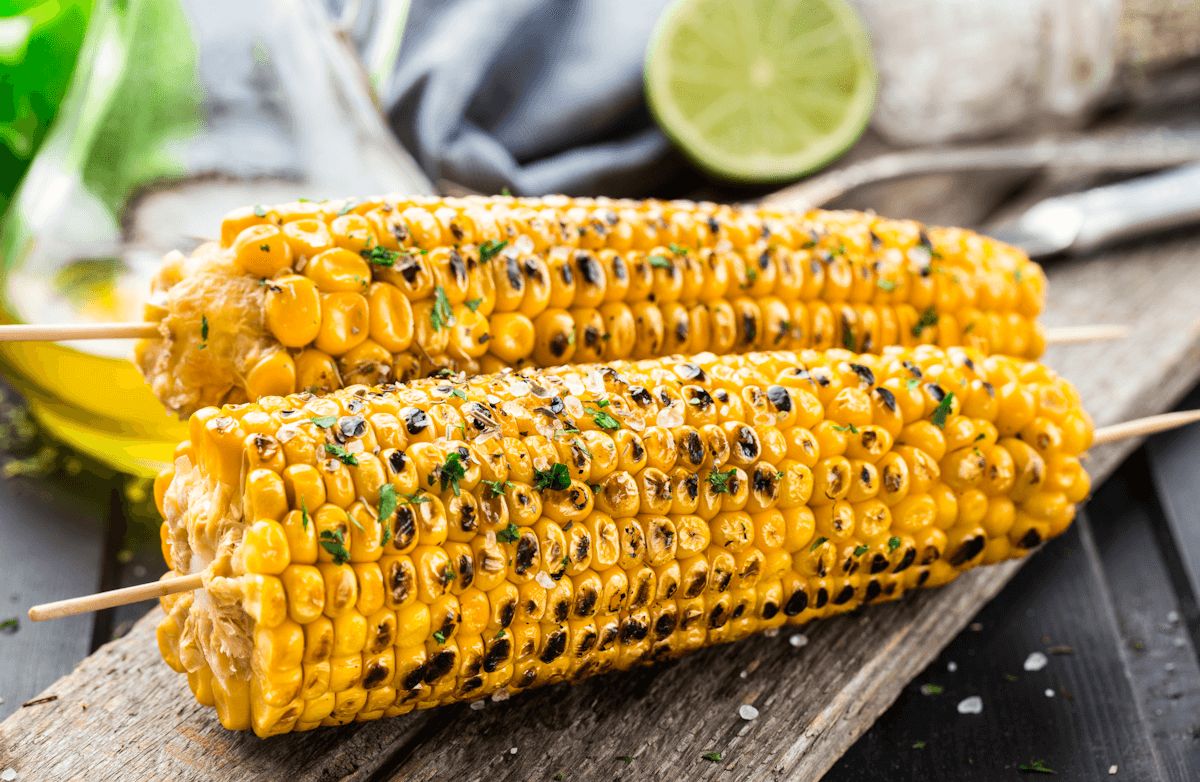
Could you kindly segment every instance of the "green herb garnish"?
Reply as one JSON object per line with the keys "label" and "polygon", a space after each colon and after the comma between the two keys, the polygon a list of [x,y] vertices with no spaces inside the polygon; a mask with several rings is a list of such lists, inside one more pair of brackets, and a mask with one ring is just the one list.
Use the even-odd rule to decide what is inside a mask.
{"label": "green herb garnish", "polygon": [[548,470],[535,470],[534,479],[534,488],[538,490],[550,489],[559,491],[566,490],[570,485],[570,475],[568,467],[561,463],[556,463]]}
{"label": "green herb garnish", "polygon": [[707,479],[716,494],[727,493],[732,493],[732,489],[729,484],[734,478],[736,474],[736,468],[730,468],[725,471],[715,469],[710,472]]}
{"label": "green herb garnish", "polygon": [[920,316],[918,320],[912,327],[911,332],[914,337],[920,337],[922,333],[926,328],[935,326],[938,321],[938,313],[931,307],[925,310]]}
{"label": "green herb garnish", "polygon": [[927,696],[936,696],[944,693],[944,687],[941,685],[933,683],[925,683],[920,686],[920,693]]}
{"label": "green herb garnish", "polygon": [[456,497],[460,495],[459,481],[465,477],[466,467],[459,452],[453,451],[447,455],[446,461],[441,467],[439,473],[440,484],[442,489],[451,488]]}
{"label": "green herb garnish", "polygon": [[310,422],[321,428],[330,428],[337,420],[337,416],[318,416],[318,417],[309,417]]}
{"label": "green herb garnish", "polygon": [[508,489],[514,488],[514,484],[510,481],[498,481],[485,479],[480,481],[489,492],[489,497],[499,497],[504,495]]}
{"label": "green herb garnish", "polygon": [[302,526],[305,531],[307,531],[309,524],[309,516],[304,498],[301,498]]}
{"label": "green herb garnish", "polygon": [[671,252],[677,255],[686,256],[688,253],[688,248],[675,243],[670,243],[668,246]]}
{"label": "green herb garnish", "polygon": [[479,246],[480,263],[484,263],[488,262],[507,246],[508,242],[505,240],[500,241],[492,240],[488,240]]}
{"label": "green herb garnish", "polygon": [[898,284],[895,281],[886,279],[879,279],[877,282],[877,287],[886,292],[890,292],[894,291]]}
{"label": "green herb garnish", "polygon": [[337,213],[338,216],[343,216],[349,213],[353,209],[354,209],[357,203],[354,199],[350,199],[341,207]]}
{"label": "green herb garnish", "polygon": [[702,755],[703,759],[713,762],[720,762],[723,758],[723,754],[720,752],[713,751],[715,752],[709,752]]}
{"label": "green herb garnish", "polygon": [[332,555],[334,563],[338,565],[346,564],[349,560],[349,554],[345,546],[344,533],[340,530],[322,530],[319,536],[319,543],[328,553]]}
{"label": "green herb garnish", "polygon": [[14,633],[18,631],[19,627],[19,620],[16,616],[0,621],[0,631],[10,633]]}
{"label": "green herb garnish", "polygon": [[921,750],[926,749],[927,743],[923,740],[918,740],[911,745],[912,749]]}
{"label": "green herb garnish", "polygon": [[648,261],[651,267],[667,269],[671,269],[674,267],[667,258],[661,255],[656,254],[649,256]]}
{"label": "green herb garnish", "polygon": [[202,314],[200,331],[201,337],[201,342],[198,348],[200,350],[206,349],[207,345],[207,341],[209,334],[209,323],[206,315]]}
{"label": "green herb garnish", "polygon": [[889,552],[894,552],[901,544],[901,539],[895,536],[893,536],[888,539],[887,544]]}
{"label": "green herb garnish", "polygon": [[393,267],[402,254],[388,249],[381,246],[376,246],[360,252],[360,255],[371,264],[386,267]]}
{"label": "green herb garnish", "polygon": [[859,557],[866,553],[869,549],[869,546],[859,544],[853,551],[853,556]]}
{"label": "green herb garnish", "polygon": [[464,301],[466,307],[472,312],[476,312],[483,302],[483,298],[476,298]]}
{"label": "green herb garnish", "polygon": [[[620,421],[604,410],[590,407],[585,407],[585,412],[591,415],[595,424],[602,429],[608,431],[614,431],[621,428]],[[601,407],[609,405],[608,400],[602,400]]]}
{"label": "green herb garnish", "polygon": [[821,536],[816,539],[810,547],[810,552],[813,552],[823,545],[828,542],[829,538],[825,536]]}
{"label": "green herb garnish", "polygon": [[444,644],[446,641],[446,637],[443,631],[440,630],[433,632],[432,637],[436,640],[438,644]]}
{"label": "green herb garnish", "polygon": [[497,534],[498,539],[504,542],[511,543],[515,543],[519,537],[519,527],[514,523],[510,522],[504,529],[500,530]]}
{"label": "green herb garnish", "polygon": [[434,303],[430,315],[432,327],[436,331],[449,327],[453,322],[453,314],[452,309],[444,288],[440,285],[435,287],[434,296]]}
{"label": "green herb garnish", "polygon": [[1051,768],[1042,760],[1034,760],[1027,764],[1020,764],[1018,767],[1019,771],[1026,773],[1036,773],[1052,775],[1058,774],[1055,770]]}
{"label": "green herb garnish", "polygon": [[355,455],[347,451],[344,447],[334,444],[325,444],[324,448],[326,453],[337,458],[344,464],[353,466],[357,466],[358,462]]}
{"label": "green herb garnish", "polygon": [[379,496],[378,517],[381,523],[386,523],[394,514],[398,506],[398,502],[395,487],[390,484],[384,484],[380,489]]}
{"label": "green herb garnish", "polygon": [[853,434],[858,434],[859,432],[858,428],[852,424],[848,424],[846,425],[833,425],[832,428],[834,431],[843,432],[849,432]]}
{"label": "green herb garnish", "polygon": [[951,411],[954,397],[953,392],[948,392],[941,400],[938,405],[931,414],[931,422],[939,428],[944,428],[948,416]]}

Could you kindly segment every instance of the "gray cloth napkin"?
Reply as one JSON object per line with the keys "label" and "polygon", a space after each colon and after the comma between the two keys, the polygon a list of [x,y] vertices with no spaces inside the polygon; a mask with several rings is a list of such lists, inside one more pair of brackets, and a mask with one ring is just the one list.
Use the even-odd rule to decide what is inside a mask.
{"label": "gray cloth napkin", "polygon": [[687,166],[651,118],[643,98],[643,61],[648,37],[667,0],[413,0],[392,83],[381,97],[394,132],[431,178],[492,194],[506,187],[516,194],[572,193],[640,196],[658,191]]}

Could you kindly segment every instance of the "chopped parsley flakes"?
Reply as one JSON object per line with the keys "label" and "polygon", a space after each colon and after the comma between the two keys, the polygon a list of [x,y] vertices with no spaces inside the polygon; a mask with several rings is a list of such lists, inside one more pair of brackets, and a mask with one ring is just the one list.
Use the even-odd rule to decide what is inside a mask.
{"label": "chopped parsley flakes", "polygon": [[306,532],[309,526],[309,515],[307,509],[305,500],[301,498],[302,527]]}
{"label": "chopped parsley flakes", "polygon": [[447,455],[446,461],[441,467],[439,473],[440,484],[442,489],[451,488],[456,497],[460,495],[459,481],[465,477],[466,467],[462,457],[458,451],[453,451]]}
{"label": "chopped parsley flakes", "polygon": [[380,522],[388,526],[388,522],[394,514],[398,506],[398,502],[395,487],[390,484],[384,484],[380,489],[379,496],[378,517]]}
{"label": "chopped parsley flakes", "polygon": [[815,551],[822,546],[827,542],[828,542],[829,538],[825,536],[819,536],[813,543],[810,547],[810,552]]}
{"label": "chopped parsley flakes", "polygon": [[519,527],[514,523],[510,522],[504,529],[500,530],[497,534],[498,539],[507,543],[513,543],[517,541],[519,537]]}
{"label": "chopped parsley flakes", "polygon": [[319,416],[317,417],[310,417],[309,421],[321,428],[330,428],[337,420],[337,416]]}
{"label": "chopped parsley flakes", "polygon": [[485,479],[480,481],[487,489],[490,497],[498,497],[502,496],[515,485],[510,481],[498,481]]}
{"label": "chopped parsley flakes", "polygon": [[858,434],[859,432],[858,428],[853,424],[848,424],[844,425],[832,425],[832,430],[840,432],[849,432],[853,434]]}
{"label": "chopped parsley flakes", "polygon": [[398,252],[390,250],[381,246],[375,246],[366,250],[360,251],[360,255],[371,264],[386,267],[393,267],[402,254]]}
{"label": "chopped parsley flakes", "polygon": [[935,326],[938,322],[938,313],[931,307],[925,310],[920,316],[918,320],[912,327],[911,332],[914,337],[920,337],[923,331],[927,328]]}
{"label": "chopped parsley flakes", "polygon": [[895,536],[891,536],[887,541],[887,545],[889,552],[895,551],[901,544],[901,539]]}
{"label": "chopped parsley flakes", "polygon": [[673,268],[671,262],[664,256],[656,254],[648,257],[649,265],[654,268],[658,268],[669,269]]}
{"label": "chopped parsley flakes", "polygon": [[207,341],[209,334],[209,322],[206,315],[202,314],[200,332],[201,338],[201,342],[198,349],[203,350],[207,348]]}

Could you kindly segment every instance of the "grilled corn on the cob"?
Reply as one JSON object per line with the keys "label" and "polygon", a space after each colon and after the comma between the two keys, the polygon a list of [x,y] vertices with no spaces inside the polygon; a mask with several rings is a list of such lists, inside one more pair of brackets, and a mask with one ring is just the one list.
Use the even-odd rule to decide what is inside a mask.
{"label": "grilled corn on the cob", "polygon": [[347,388],[325,397],[304,394],[196,412],[174,466],[156,483],[164,556],[175,573],[205,572],[205,589],[165,598],[158,643],[168,664],[186,675],[198,701],[215,706],[223,725],[267,735],[381,717],[651,662],[783,624],[798,624],[951,580],[968,567],[1019,556],[1067,528],[1090,485],[1079,461],[1093,430],[1074,389],[1041,364],[966,350],[924,346],[863,356],[840,350],[698,356],[422,380],[403,386]]}
{"label": "grilled corn on the cob", "polygon": [[1027,357],[1039,356],[1045,341],[1036,319],[1042,305],[1045,276],[1021,251],[963,229],[935,228],[853,212],[795,212],[680,202],[475,197],[458,199],[379,199],[343,204],[303,203],[246,209],[225,218],[219,242],[167,258],[155,281],[148,318],[161,321],[161,337],[138,345],[137,361],[159,398],[175,412],[301,390],[324,391],[357,383],[404,381],[443,368],[473,372],[686,353],[841,347],[870,353],[892,344],[972,345],[987,351]]}

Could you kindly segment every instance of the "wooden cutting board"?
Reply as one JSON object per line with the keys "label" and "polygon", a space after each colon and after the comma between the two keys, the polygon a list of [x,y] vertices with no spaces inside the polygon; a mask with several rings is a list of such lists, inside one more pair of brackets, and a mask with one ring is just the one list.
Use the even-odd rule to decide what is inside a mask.
{"label": "wooden cutting board", "polygon": [[[0,725],[0,770],[11,767],[24,779],[318,780],[404,780],[699,779],[812,779],[822,775],[895,699],[900,691],[1020,568],[1020,562],[974,570],[947,587],[806,627],[800,639],[794,630],[705,651],[672,665],[598,678],[575,687],[557,686],[472,710],[464,706],[267,740],[223,731],[211,710],[196,706],[183,680],[159,660],[152,633],[160,614],[156,608],[125,637],[106,645],[45,691],[48,702],[22,708]],[[1168,409],[1200,376],[1200,237],[1192,235],[1124,248],[1099,257],[1052,266],[1049,326],[1107,321],[1133,325],[1133,337],[1121,342],[1054,349],[1047,360],[1078,386],[1099,425]],[[1098,482],[1136,445],[1129,442],[1095,450],[1087,466]],[[761,716],[747,723],[736,713],[743,702],[755,705]],[[704,759],[709,752],[723,753],[720,761]]]}

